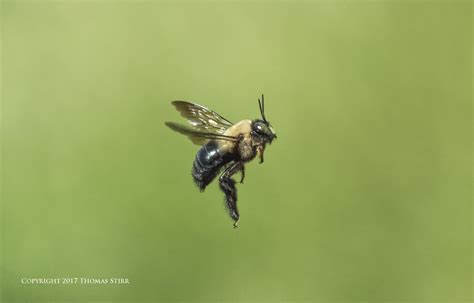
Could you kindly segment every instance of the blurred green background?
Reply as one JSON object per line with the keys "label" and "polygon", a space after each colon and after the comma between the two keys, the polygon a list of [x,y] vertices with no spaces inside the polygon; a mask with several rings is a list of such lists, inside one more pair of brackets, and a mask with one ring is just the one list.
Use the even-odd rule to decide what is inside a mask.
{"label": "blurred green background", "polygon": [[[1,302],[465,302],[472,301],[472,153],[471,96],[472,78],[472,2],[407,1],[333,2],[107,2],[1,2],[2,77],[1,124]],[[267,114],[280,138],[267,149],[264,165],[248,164],[245,184],[239,186],[240,229],[234,230],[224,208],[223,196],[214,183],[202,195],[191,181],[190,170],[197,147],[162,125],[165,120],[183,121],[169,102],[175,99],[189,100],[208,106],[232,121],[259,116],[257,97],[265,93]],[[131,285],[21,285],[21,277],[129,277]]]}

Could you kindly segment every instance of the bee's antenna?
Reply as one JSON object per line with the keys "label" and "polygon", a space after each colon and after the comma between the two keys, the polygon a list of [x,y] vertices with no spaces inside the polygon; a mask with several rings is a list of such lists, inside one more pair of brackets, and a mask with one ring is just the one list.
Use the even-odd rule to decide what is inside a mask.
{"label": "bee's antenna", "polygon": [[265,117],[264,108],[264,96],[262,93],[262,100],[258,99],[259,106],[261,114],[262,117],[264,121],[267,121]]}

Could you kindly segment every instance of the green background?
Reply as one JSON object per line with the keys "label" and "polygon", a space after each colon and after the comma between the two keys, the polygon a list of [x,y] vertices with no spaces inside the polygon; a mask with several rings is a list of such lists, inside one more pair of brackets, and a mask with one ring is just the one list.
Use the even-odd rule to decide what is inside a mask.
{"label": "green background", "polygon": [[[441,302],[463,302],[472,301],[472,158],[472,73],[472,1],[440,1],[214,2],[33,2],[3,1],[1,5],[2,78],[1,123],[1,302]],[[232,121],[258,117],[257,97],[264,92],[268,116],[279,137],[266,151],[265,164],[249,163],[245,185],[239,185],[240,228],[234,230],[224,208],[223,196],[215,183],[201,195],[191,180],[190,170],[197,147],[162,125],[165,120],[183,121],[169,102],[175,99],[189,100],[208,106]],[[22,285],[21,277],[126,277],[131,285]]]}

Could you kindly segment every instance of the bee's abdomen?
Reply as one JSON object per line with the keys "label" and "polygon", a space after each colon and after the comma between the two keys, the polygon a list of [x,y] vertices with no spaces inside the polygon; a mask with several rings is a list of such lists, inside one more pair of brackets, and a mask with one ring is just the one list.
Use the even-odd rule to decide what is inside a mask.
{"label": "bee's abdomen", "polygon": [[218,148],[217,141],[212,140],[201,147],[197,153],[193,164],[192,173],[193,178],[195,182],[199,187],[200,191],[204,191],[206,187],[216,176],[221,168],[232,159],[227,155],[222,155]]}

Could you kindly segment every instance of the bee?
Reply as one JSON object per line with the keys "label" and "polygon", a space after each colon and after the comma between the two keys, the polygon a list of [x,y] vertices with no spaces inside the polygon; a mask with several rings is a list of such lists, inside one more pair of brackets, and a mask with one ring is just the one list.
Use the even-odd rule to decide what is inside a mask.
{"label": "bee", "polygon": [[219,178],[219,186],[225,197],[225,204],[230,217],[234,220],[233,226],[235,228],[240,217],[237,205],[237,190],[232,176],[241,171],[240,183],[243,183],[245,176],[245,164],[253,159],[258,155],[260,159],[260,163],[264,163],[264,152],[267,143],[271,144],[273,140],[277,138],[276,134],[271,125],[265,116],[265,110],[264,95],[258,101],[261,117],[253,120],[248,119],[233,123],[212,110],[197,104],[185,101],[175,101],[171,102],[180,113],[193,126],[191,127],[172,122],[165,122],[165,125],[173,130],[186,136],[195,144],[201,146],[195,157],[191,171],[193,180],[202,193],[221,171]]}

